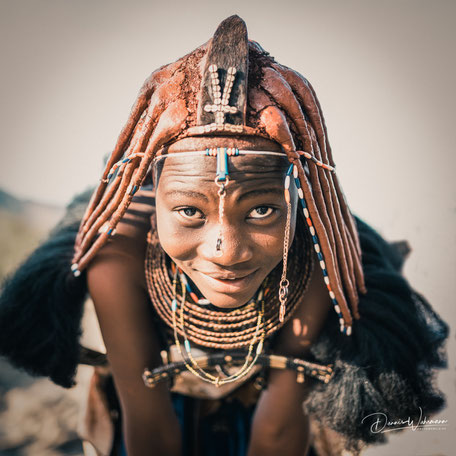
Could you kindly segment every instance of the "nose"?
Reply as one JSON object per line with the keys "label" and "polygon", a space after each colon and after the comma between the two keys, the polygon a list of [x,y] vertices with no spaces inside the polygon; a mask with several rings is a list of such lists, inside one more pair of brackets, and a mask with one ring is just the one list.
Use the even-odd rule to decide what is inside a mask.
{"label": "nose", "polygon": [[[253,249],[248,236],[235,226],[227,223],[221,224],[214,224],[206,234],[203,242],[200,246],[200,254],[207,260],[218,265],[228,267],[247,262],[253,258]],[[221,238],[220,251],[217,253],[217,244],[220,243]]]}

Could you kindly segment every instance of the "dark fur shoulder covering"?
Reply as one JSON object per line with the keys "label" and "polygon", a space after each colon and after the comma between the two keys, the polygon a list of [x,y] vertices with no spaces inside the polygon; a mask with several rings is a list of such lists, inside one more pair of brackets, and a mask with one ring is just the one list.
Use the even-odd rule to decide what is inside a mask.
{"label": "dark fur shoulder covering", "polygon": [[51,233],[48,239],[33,252],[17,270],[3,284],[0,299],[0,355],[5,356],[14,366],[24,369],[32,375],[48,376],[56,383],[64,387],[74,386],[74,378],[79,358],[79,339],[81,332],[81,322],[84,301],[87,293],[85,274],[77,278],[73,276],[70,269],[74,243],[82,215],[91,193],[89,191],[77,197],[68,207],[66,214],[62,220]]}
{"label": "dark fur shoulder covering", "polygon": [[363,255],[363,266],[368,293],[360,297],[359,308],[361,319],[354,322],[352,335],[348,337],[340,334],[337,319],[332,311],[319,338],[312,348],[312,354],[318,362],[334,365],[335,375],[327,385],[317,385],[306,402],[307,411],[323,424],[342,434],[347,440],[347,448],[354,450],[366,443],[385,441],[384,434],[372,432],[371,427],[379,416],[374,414],[383,413],[388,416],[388,421],[413,419],[418,423],[421,407],[423,419],[441,410],[445,403],[443,395],[434,385],[435,368],[446,368],[446,356],[443,345],[448,335],[448,327],[432,309],[425,299],[413,290],[397,269],[401,266],[400,255],[371,228],[358,218],[357,222]]}

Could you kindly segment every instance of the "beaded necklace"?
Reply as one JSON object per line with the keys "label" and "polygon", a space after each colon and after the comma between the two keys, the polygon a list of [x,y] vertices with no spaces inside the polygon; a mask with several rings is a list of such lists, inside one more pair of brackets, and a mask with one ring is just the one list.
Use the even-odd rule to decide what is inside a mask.
{"label": "beaded necklace", "polygon": [[[258,316],[254,335],[249,345],[248,351],[244,363],[236,373],[225,377],[215,376],[201,368],[193,356],[191,351],[191,347],[185,331],[184,310],[186,302],[186,295],[188,284],[182,271],[175,268],[173,280],[173,287],[174,297],[171,305],[172,311],[174,338],[175,343],[181,355],[186,368],[194,375],[204,381],[212,384],[218,387],[228,383],[231,383],[239,380],[247,375],[255,365],[259,356],[262,352],[263,348],[265,334],[264,325],[261,331],[261,336],[255,351],[255,356],[252,357],[253,348],[257,340],[264,315],[264,293],[263,286],[259,291],[256,298],[249,302],[256,304]],[[182,346],[179,340],[177,320],[176,316],[178,304],[177,297],[177,278],[179,274],[182,292],[182,297],[180,307],[180,327],[184,337],[184,346],[188,361],[182,350]],[[259,301],[262,305],[258,306]]]}

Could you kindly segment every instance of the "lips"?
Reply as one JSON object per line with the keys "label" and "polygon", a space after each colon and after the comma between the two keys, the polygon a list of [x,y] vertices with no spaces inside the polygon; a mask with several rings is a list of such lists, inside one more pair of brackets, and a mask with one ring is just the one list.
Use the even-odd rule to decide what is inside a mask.
{"label": "lips", "polygon": [[236,274],[230,273],[208,273],[199,271],[195,271],[205,283],[208,286],[215,292],[228,294],[241,292],[245,290],[253,280],[257,270],[250,272],[245,272]]}

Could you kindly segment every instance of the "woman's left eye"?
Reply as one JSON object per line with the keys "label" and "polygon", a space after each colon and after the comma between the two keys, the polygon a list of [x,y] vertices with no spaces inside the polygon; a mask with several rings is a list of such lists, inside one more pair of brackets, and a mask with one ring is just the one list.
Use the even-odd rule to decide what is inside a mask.
{"label": "woman's left eye", "polygon": [[275,210],[275,209],[269,206],[259,206],[255,207],[251,212],[250,211],[249,218],[261,219],[259,218],[265,218],[271,215],[272,215]]}

